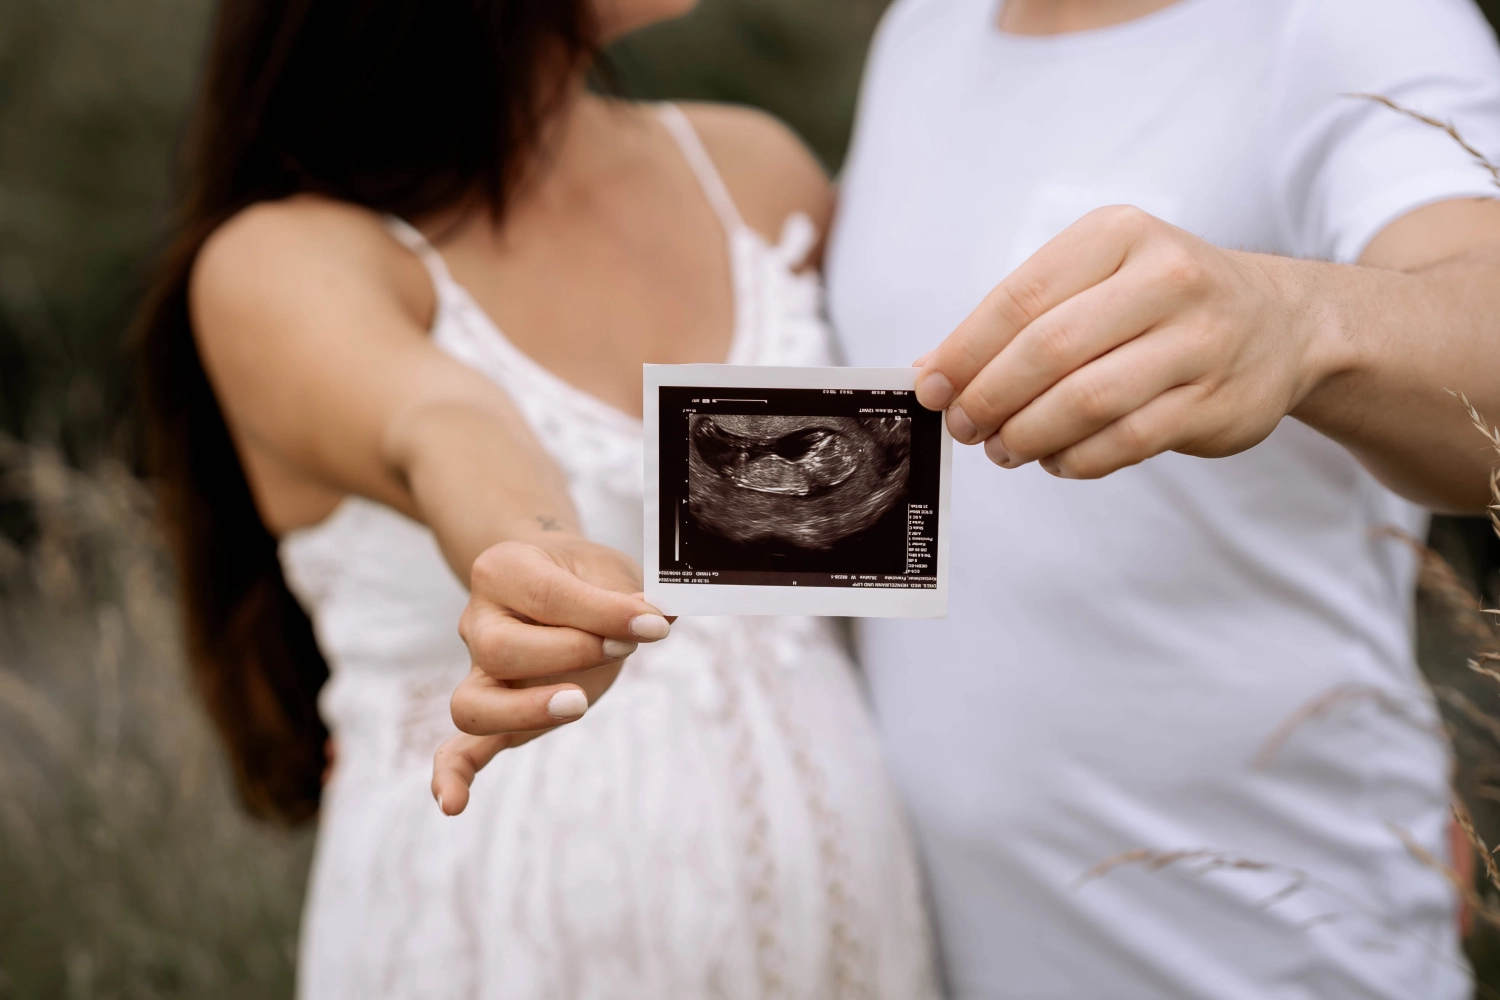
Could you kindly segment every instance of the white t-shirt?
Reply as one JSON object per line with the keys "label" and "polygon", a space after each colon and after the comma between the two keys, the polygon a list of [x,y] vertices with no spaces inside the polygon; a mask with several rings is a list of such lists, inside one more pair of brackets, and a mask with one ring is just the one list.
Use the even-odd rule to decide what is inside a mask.
{"label": "white t-shirt", "polygon": [[[1006,472],[969,447],[955,455],[951,608],[946,622],[865,621],[861,648],[889,755],[912,812],[929,874],[950,988],[955,997],[1095,1000],[1467,997],[1449,887],[1404,847],[1394,827],[1445,857],[1447,751],[1413,662],[1410,552],[1376,530],[1390,524],[1420,535],[1425,515],[1386,492],[1337,444],[1290,418],[1261,446],[1222,461],[1167,454],[1097,482],[1058,481],[1034,466]],[[1376,91],[1456,123],[1471,140],[1500,157],[1500,64],[1493,35],[1469,0],[1187,0],[1124,26],[1051,37],[1011,37],[997,31],[998,0],[898,0],[874,47],[829,260],[831,308],[849,364],[904,365],[939,342],[1015,264],[1090,208],[1130,202],[1221,246],[1352,262],[1387,223],[1428,202],[1496,194],[1490,179],[1448,137],[1346,93]],[[1125,866],[1082,885],[1079,877],[1111,856],[1131,850],[1211,850],[1278,869]],[[1342,691],[1286,734],[1269,764],[1255,763],[1281,728],[1318,699]],[[1298,870],[1309,884],[1278,896]]]}

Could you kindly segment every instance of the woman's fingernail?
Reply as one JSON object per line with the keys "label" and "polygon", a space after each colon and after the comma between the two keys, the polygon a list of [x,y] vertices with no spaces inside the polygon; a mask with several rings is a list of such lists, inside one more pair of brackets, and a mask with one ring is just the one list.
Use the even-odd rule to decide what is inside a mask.
{"label": "woman's fingernail", "polygon": [[953,404],[947,410],[947,421],[950,432],[954,438],[962,443],[970,443],[977,434],[977,428],[964,411],[958,404]]}
{"label": "woman's fingernail", "polygon": [[1038,463],[1043,469],[1053,476],[1062,477],[1060,466],[1055,455],[1050,455],[1038,460]]}
{"label": "woman's fingernail", "polygon": [[602,646],[604,655],[610,659],[622,659],[631,655],[638,647],[638,643],[614,639],[604,639]]}
{"label": "woman's fingernail", "polygon": [[586,695],[579,689],[569,689],[558,692],[552,696],[547,705],[547,713],[555,719],[566,720],[576,719],[584,715],[588,708],[588,701]]}
{"label": "woman's fingernail", "polygon": [[1000,436],[996,434],[991,436],[985,443],[985,452],[992,462],[1003,467],[1010,467],[1011,457],[1001,441]]}
{"label": "woman's fingernail", "polygon": [[440,794],[437,798],[437,803],[439,807],[441,813],[446,816],[446,811],[443,804],[443,798]]}
{"label": "woman's fingernail", "polygon": [[663,616],[656,614],[643,614],[637,616],[630,621],[629,627],[632,634],[643,640],[654,641],[663,639],[670,633],[670,624]]}
{"label": "woman's fingernail", "polygon": [[919,379],[916,384],[916,393],[919,403],[927,409],[940,410],[947,408],[957,395],[950,380],[940,372],[933,372]]}

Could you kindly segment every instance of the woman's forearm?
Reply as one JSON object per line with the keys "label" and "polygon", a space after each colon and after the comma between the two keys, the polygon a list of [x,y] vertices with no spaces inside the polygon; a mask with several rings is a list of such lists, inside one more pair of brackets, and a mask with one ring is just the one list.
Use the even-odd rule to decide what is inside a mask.
{"label": "woman's forearm", "polygon": [[565,477],[518,416],[464,402],[444,402],[420,406],[394,420],[385,443],[388,460],[405,483],[420,517],[434,532],[446,558],[461,581],[468,585],[472,565],[483,551],[502,542],[581,532],[577,514],[569,495]]}

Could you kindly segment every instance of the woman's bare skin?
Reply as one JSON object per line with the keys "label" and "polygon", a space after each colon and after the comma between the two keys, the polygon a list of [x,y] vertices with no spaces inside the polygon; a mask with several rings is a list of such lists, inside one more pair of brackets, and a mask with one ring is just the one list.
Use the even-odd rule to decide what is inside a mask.
{"label": "woman's bare skin", "polygon": [[[207,243],[195,269],[190,297],[196,337],[264,521],[277,536],[322,521],[349,495],[369,497],[430,526],[452,569],[472,590],[461,630],[476,665],[454,699],[454,719],[467,734],[441,751],[433,789],[446,812],[462,810],[474,771],[501,749],[577,718],[606,690],[636,642],[663,639],[669,623],[641,598],[640,569],[624,555],[584,539],[563,479],[501,388],[439,350],[427,336],[437,301],[423,265],[365,208],[307,196],[250,208],[226,223]],[[734,303],[725,235],[677,147],[650,110],[577,93],[534,180],[520,188],[499,228],[483,210],[410,221],[438,244],[451,271],[517,346],[562,379],[621,411],[639,415],[641,364],[723,361],[732,335]],[[833,197],[820,167],[788,130],[763,115],[740,108],[685,107],[750,226],[773,240],[787,215],[802,210],[825,229]]]}

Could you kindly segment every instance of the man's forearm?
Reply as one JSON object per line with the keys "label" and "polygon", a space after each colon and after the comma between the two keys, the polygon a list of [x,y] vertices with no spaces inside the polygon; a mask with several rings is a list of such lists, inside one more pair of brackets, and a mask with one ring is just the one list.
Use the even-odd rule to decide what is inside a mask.
{"label": "man's forearm", "polygon": [[1307,264],[1319,289],[1309,316],[1332,346],[1326,355],[1336,360],[1292,414],[1350,449],[1379,480],[1408,499],[1442,511],[1479,512],[1489,503],[1488,473],[1497,456],[1475,430],[1462,404],[1451,393],[1463,393],[1482,412],[1500,421],[1500,245],[1474,250],[1413,272]]}

